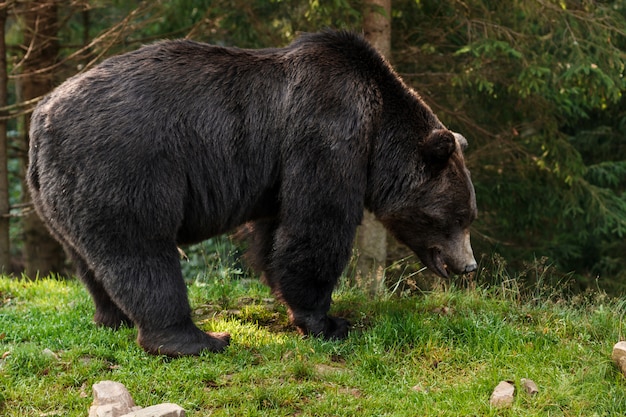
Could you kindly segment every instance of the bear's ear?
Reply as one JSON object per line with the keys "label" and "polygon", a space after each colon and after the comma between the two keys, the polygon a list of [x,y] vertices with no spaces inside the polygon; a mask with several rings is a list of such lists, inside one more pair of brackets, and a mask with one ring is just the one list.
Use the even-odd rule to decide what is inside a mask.
{"label": "bear's ear", "polygon": [[458,133],[454,132],[452,132],[453,134],[460,146],[462,151],[464,152],[468,146],[468,143],[466,138],[462,135]]}
{"label": "bear's ear", "polygon": [[436,165],[442,165],[446,163],[455,151],[456,147],[456,139],[454,134],[450,131],[446,129],[437,129],[432,131],[422,144],[422,151],[426,160]]}

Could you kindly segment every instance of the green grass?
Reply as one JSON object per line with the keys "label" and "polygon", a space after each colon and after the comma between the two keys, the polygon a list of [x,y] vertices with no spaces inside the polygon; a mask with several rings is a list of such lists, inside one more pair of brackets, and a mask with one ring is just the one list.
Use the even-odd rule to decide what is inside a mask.
{"label": "green grass", "polygon": [[[340,289],[335,296],[333,312],[349,318],[355,326],[347,341],[335,342],[301,338],[289,325],[284,306],[272,303],[268,291],[255,281],[218,279],[210,284],[190,284],[189,290],[196,320],[204,330],[231,332],[232,343],[225,353],[173,360],[147,355],[135,344],[136,330],[125,328],[117,332],[95,327],[91,320],[94,307],[80,283],[47,279],[30,282],[0,277],[0,412],[1,416],[85,416],[92,401],[91,385],[101,380],[115,380],[126,385],[138,405],[147,406],[169,401],[183,406],[189,416],[591,416],[624,415],[626,411],[626,380],[609,359],[613,344],[620,340],[626,303],[596,294],[565,299],[557,297],[520,297],[514,286],[500,285],[462,289],[454,286],[417,295],[369,300],[356,290]],[[490,407],[490,392],[502,380],[513,380],[518,388],[512,407],[502,410]],[[540,393],[531,398],[520,390],[520,378],[531,378],[539,385]],[[45,348],[57,355],[44,354]]]}

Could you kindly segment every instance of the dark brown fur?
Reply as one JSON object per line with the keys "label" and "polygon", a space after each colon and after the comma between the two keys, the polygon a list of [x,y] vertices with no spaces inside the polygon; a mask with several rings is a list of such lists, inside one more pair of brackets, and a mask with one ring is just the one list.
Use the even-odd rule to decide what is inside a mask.
{"label": "dark brown fur", "polygon": [[174,356],[221,350],[229,343],[227,334],[204,334],[193,323],[178,259],[177,244],[192,244],[248,223],[252,241],[252,257],[276,295],[287,304],[294,324],[304,333],[339,339],[348,333],[347,321],[328,316],[332,290],[350,255],[353,238],[365,207],[370,209],[437,272],[470,270],[473,258],[443,251],[476,216],[473,189],[463,162],[460,144],[415,92],[407,88],[382,57],[361,37],[340,31],[306,35],[283,49],[245,50],[212,46],[190,41],[164,41],[108,60],[91,70],[68,80],[40,103],[32,117],[29,184],[37,212],[66,249],[96,304],[95,321],[110,327],[133,322],[139,329],[138,341],[147,351]]}

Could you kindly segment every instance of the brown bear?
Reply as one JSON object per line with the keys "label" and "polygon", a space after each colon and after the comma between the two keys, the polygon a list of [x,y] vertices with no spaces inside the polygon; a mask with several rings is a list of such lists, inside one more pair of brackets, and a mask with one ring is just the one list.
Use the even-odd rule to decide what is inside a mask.
{"label": "brown bear", "polygon": [[221,47],[185,40],[159,42],[110,59],[68,80],[41,101],[32,116],[28,178],[34,205],[39,215],[66,250],[96,304],[95,322],[115,328],[124,323],[138,326],[138,342],[147,352],[175,356],[222,350],[229,342],[229,334],[206,334],[193,324],[176,246],[198,242],[247,223],[251,232],[251,256],[276,295],[287,305],[294,325],[303,333],[343,339],[348,333],[348,322],[328,315],[333,289],[351,254],[351,246],[366,207],[401,241],[408,245],[430,269],[442,276],[472,271],[477,267],[469,241],[469,227],[476,216],[475,194],[462,153],[466,139],[448,130],[414,91],[407,87],[390,66],[361,36],[345,32],[328,31],[304,35],[285,48],[254,50]]}

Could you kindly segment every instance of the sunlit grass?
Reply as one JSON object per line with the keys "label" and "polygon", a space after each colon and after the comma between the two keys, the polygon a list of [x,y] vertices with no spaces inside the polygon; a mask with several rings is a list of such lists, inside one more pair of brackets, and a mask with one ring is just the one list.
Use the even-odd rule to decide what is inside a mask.
{"label": "sunlit grass", "polygon": [[[387,296],[372,301],[355,290],[342,286],[335,295],[334,312],[350,318],[354,329],[346,341],[332,342],[300,337],[288,323],[285,307],[273,301],[267,289],[255,281],[244,279],[197,280],[188,287],[196,321],[205,330],[231,332],[232,343],[225,353],[173,360],[146,354],[135,343],[136,329],[124,328],[117,332],[95,327],[91,321],[93,306],[84,288],[76,282],[45,279],[31,282],[0,278],[0,381],[0,416],[85,416],[92,401],[91,384],[105,379],[124,383],[141,407],[169,401],[185,407],[188,416],[409,416],[422,415],[445,416],[474,415],[540,416],[619,415],[626,413],[626,381],[610,360],[612,345],[621,338],[625,302],[597,294],[566,298],[550,296],[540,299],[504,291],[502,285],[471,285],[461,288],[451,283],[440,289],[402,297]],[[491,407],[487,399],[500,380],[515,381],[517,388],[514,404],[504,411]],[[520,389],[520,378],[531,378],[539,385],[540,393],[532,398]]]}

